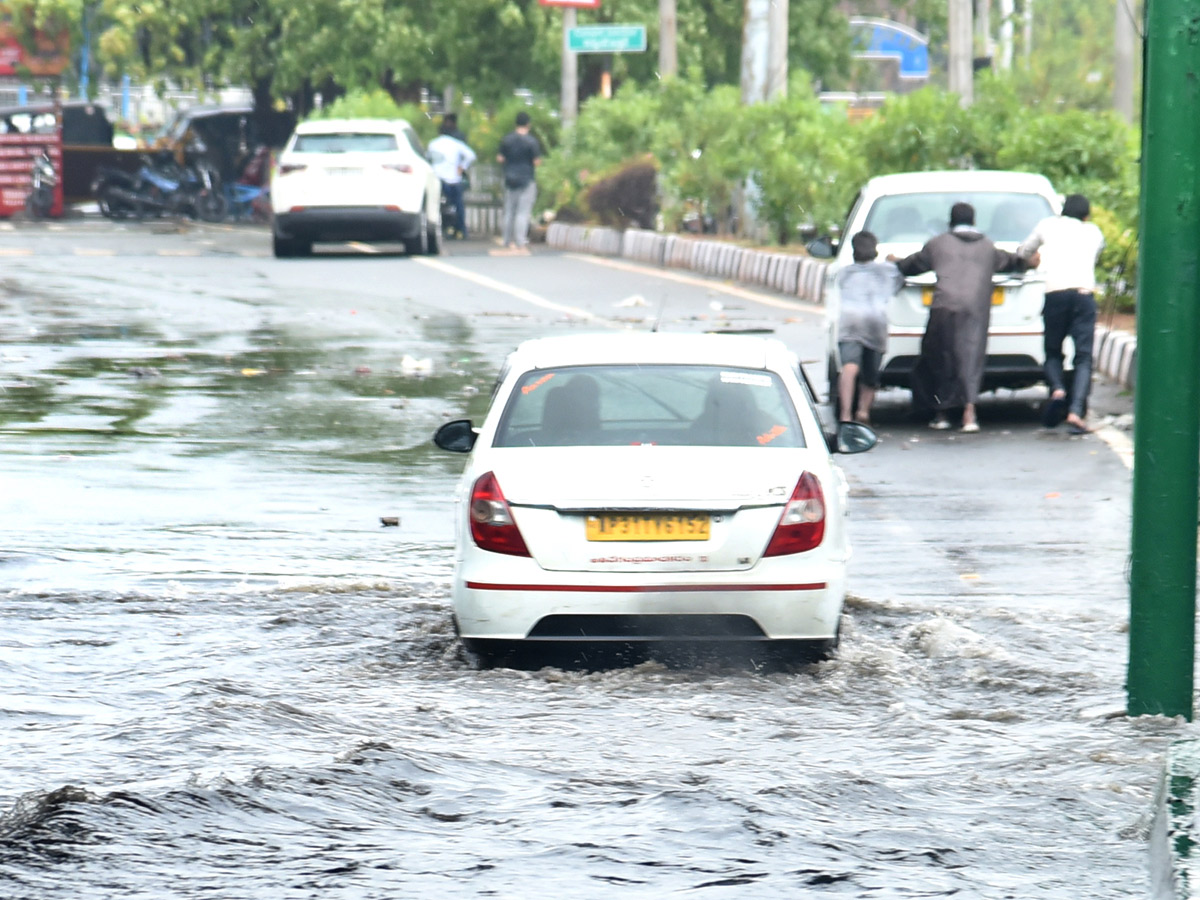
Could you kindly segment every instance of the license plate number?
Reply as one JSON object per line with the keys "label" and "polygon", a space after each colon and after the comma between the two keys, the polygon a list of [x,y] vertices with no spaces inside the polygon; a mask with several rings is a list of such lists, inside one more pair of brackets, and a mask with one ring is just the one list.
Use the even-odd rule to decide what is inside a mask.
{"label": "license plate number", "polygon": [[[1003,287],[994,287],[991,299],[991,305],[996,306],[1003,305],[1005,297],[1005,292]],[[924,287],[921,294],[923,306],[931,306],[933,297],[933,287]]]}
{"label": "license plate number", "polygon": [[710,536],[710,516],[706,514],[616,514],[588,516],[586,520],[586,536],[588,541],[697,541],[708,540]]}

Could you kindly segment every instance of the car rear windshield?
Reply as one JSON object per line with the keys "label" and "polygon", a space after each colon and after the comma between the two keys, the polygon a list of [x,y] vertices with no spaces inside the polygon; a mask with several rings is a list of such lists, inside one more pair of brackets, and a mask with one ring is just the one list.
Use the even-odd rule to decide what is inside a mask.
{"label": "car rear windshield", "polygon": [[493,447],[561,446],[611,446],[653,444],[684,446],[732,446],[774,448],[804,447],[804,442],[796,409],[780,378],[764,370],[682,365],[621,366],[584,366],[534,370],[523,374],[511,394],[501,420]]}
{"label": "car rear windshield", "polygon": [[298,134],[293,148],[293,152],[312,153],[379,152],[395,151],[399,147],[394,135],[383,133],[346,133]]}
{"label": "car rear windshield", "polygon": [[996,192],[933,192],[882,196],[874,202],[866,218],[864,229],[872,232],[881,243],[898,242],[921,243],[948,229],[950,208],[957,202],[969,202],[975,208],[977,228],[995,242],[1020,242],[1026,239],[1040,220],[1054,213],[1046,197],[1032,193]]}

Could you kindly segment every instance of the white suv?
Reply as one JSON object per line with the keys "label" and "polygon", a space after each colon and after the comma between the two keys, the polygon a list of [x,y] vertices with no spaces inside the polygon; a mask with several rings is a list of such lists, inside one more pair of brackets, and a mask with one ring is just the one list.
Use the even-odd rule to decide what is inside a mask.
{"label": "white suv", "polygon": [[354,241],[373,242],[402,241],[409,254],[437,254],[440,249],[440,182],[426,157],[426,152],[413,128],[403,120],[363,119],[330,119],[309,121],[299,124],[279,157],[271,182],[270,193],[273,215],[274,256],[279,257],[310,255],[313,243]]}
{"label": "white suv", "polygon": [[[834,255],[828,268],[825,304],[826,341],[831,403],[836,403],[838,362],[837,339],[839,300],[835,277],[840,268],[854,263],[850,237],[865,229],[878,238],[878,259],[894,254],[903,258],[920,249],[928,239],[948,229],[950,207],[957,202],[969,202],[976,210],[976,227],[1002,249],[1014,251],[1042,218],[1059,213],[1061,201],[1044,175],[1002,171],[939,171],[885,175],[872,178],[860,191],[850,211],[839,246],[809,245],[814,256]],[[1031,274],[1026,276],[1002,274],[994,276],[993,304],[986,355],[983,389],[1031,387],[1043,380],[1043,284]],[[932,297],[933,273],[911,277],[889,305],[888,346],[881,362],[881,385],[909,387],[909,375],[918,358]]]}

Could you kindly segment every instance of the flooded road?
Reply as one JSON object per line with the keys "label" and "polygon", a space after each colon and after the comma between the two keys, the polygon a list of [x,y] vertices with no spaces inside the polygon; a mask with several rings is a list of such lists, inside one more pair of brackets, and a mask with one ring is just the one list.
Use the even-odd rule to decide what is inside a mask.
{"label": "flooded road", "polygon": [[[350,252],[288,262],[270,259],[266,234],[216,229],[185,233],[82,225],[2,233],[5,271],[0,284],[0,710],[0,897],[28,900],[127,898],[663,897],[1098,898],[1147,896],[1146,839],[1154,784],[1166,745],[1195,732],[1176,720],[1123,717],[1129,471],[1103,440],[1042,433],[1027,397],[991,398],[977,440],[916,429],[884,398],[878,449],[840,460],[852,484],[852,589],[838,659],[789,673],[717,665],[674,670],[655,664],[608,672],[472,670],[461,656],[449,622],[451,490],[461,463],[428,443],[438,423],[465,413],[479,420],[503,356],[521,338],[583,327],[770,328],[814,361],[821,355],[818,316],[724,291],[722,286],[623,271],[563,254],[496,259],[474,244],[431,262]],[[1122,413],[1129,399],[1099,390],[1095,402]]]}

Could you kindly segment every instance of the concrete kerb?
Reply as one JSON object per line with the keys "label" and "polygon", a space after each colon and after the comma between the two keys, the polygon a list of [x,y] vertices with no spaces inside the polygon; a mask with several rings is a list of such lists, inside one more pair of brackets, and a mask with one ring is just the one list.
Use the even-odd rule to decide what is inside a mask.
{"label": "concrete kerb", "polygon": [[1179,741],[1170,746],[1156,793],[1153,819],[1149,841],[1150,896],[1155,900],[1191,900],[1196,896],[1192,886],[1199,877],[1192,849],[1197,846],[1193,836],[1197,833],[1197,811],[1200,800],[1200,741]]}

